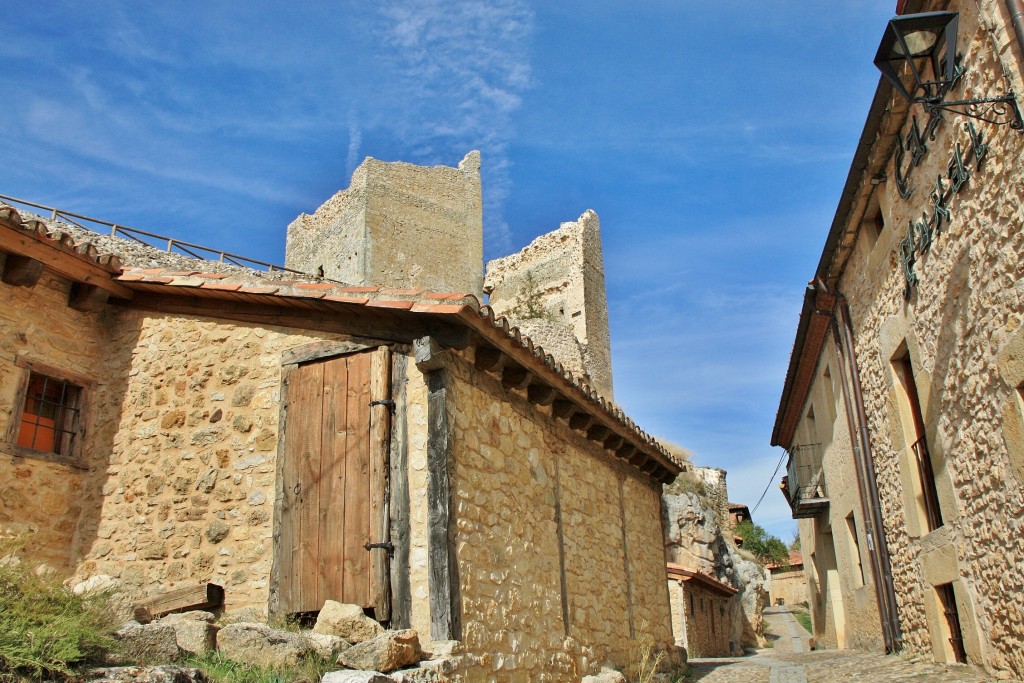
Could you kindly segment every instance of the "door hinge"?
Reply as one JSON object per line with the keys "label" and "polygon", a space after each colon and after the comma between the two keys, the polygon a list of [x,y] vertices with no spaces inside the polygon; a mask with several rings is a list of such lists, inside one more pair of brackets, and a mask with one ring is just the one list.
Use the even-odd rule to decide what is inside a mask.
{"label": "door hinge", "polygon": [[383,405],[388,407],[391,411],[395,411],[396,405],[394,401],[389,399],[383,400],[377,400],[371,401],[368,405],[371,407],[378,405]]}
{"label": "door hinge", "polygon": [[385,549],[388,553],[389,557],[392,557],[394,553],[394,545],[389,541],[386,542],[372,543],[369,542],[365,543],[363,547],[368,551],[375,549]]}

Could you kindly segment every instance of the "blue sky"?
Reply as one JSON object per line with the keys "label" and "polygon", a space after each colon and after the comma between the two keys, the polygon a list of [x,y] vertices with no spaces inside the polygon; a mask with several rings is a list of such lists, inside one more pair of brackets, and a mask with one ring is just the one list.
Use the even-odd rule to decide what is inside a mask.
{"label": "blue sky", "polygon": [[[645,430],[692,449],[696,463],[727,468],[731,499],[754,505],[782,453],[768,445],[805,283],[813,274],[879,74],[870,62],[896,0],[792,1],[652,1],[400,0],[381,2],[6,3],[0,54],[1,193],[281,263],[285,227],[299,212],[310,212],[342,186],[362,157],[454,166],[470,148],[483,151],[486,257],[502,256],[592,207],[601,217],[609,298],[616,400]],[[796,527],[774,482],[754,519],[788,541]]]}

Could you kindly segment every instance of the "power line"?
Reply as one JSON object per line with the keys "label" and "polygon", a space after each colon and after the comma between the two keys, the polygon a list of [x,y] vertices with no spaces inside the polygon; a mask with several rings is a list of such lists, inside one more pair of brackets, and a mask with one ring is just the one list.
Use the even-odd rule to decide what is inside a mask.
{"label": "power line", "polygon": [[788,453],[784,449],[782,455],[779,460],[779,461],[764,490],[757,502],[751,511],[751,517],[755,511],[756,511],[775,479],[783,460]]}

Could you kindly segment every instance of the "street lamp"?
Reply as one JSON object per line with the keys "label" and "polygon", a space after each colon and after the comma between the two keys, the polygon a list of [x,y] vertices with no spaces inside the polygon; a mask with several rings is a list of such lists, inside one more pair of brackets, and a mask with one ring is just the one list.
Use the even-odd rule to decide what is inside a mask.
{"label": "street lamp", "polygon": [[[942,109],[998,125],[1007,124],[1018,130],[1024,128],[1024,121],[1012,91],[1003,97],[966,100],[943,101],[945,96],[953,85],[957,77],[956,57],[958,13],[943,11],[897,16],[889,21],[874,60],[875,65],[903,98],[912,103],[920,103],[929,114],[939,116]],[[909,89],[903,76],[906,72],[911,76]]]}

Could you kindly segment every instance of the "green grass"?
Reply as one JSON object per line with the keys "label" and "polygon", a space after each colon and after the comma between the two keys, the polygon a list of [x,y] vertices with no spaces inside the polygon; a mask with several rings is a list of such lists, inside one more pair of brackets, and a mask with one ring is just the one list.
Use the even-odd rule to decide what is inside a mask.
{"label": "green grass", "polygon": [[72,678],[85,667],[102,663],[108,653],[116,649],[117,643],[113,636],[115,621],[106,595],[76,596],[62,585],[59,577],[45,573],[38,575],[29,569],[25,562],[14,560],[18,549],[8,542],[0,545],[0,592],[0,670],[13,679],[60,680]]}
{"label": "green grass", "polygon": [[212,652],[202,656],[191,656],[182,663],[202,670],[212,683],[293,683],[299,681],[314,683],[320,680],[325,672],[339,668],[338,666],[314,660],[308,660],[296,666],[278,670],[237,663],[224,658],[218,653]]}
{"label": "green grass", "polygon": [[807,632],[813,635],[812,622],[809,612],[805,609],[798,607],[791,607],[791,612],[796,620],[804,627]]}

